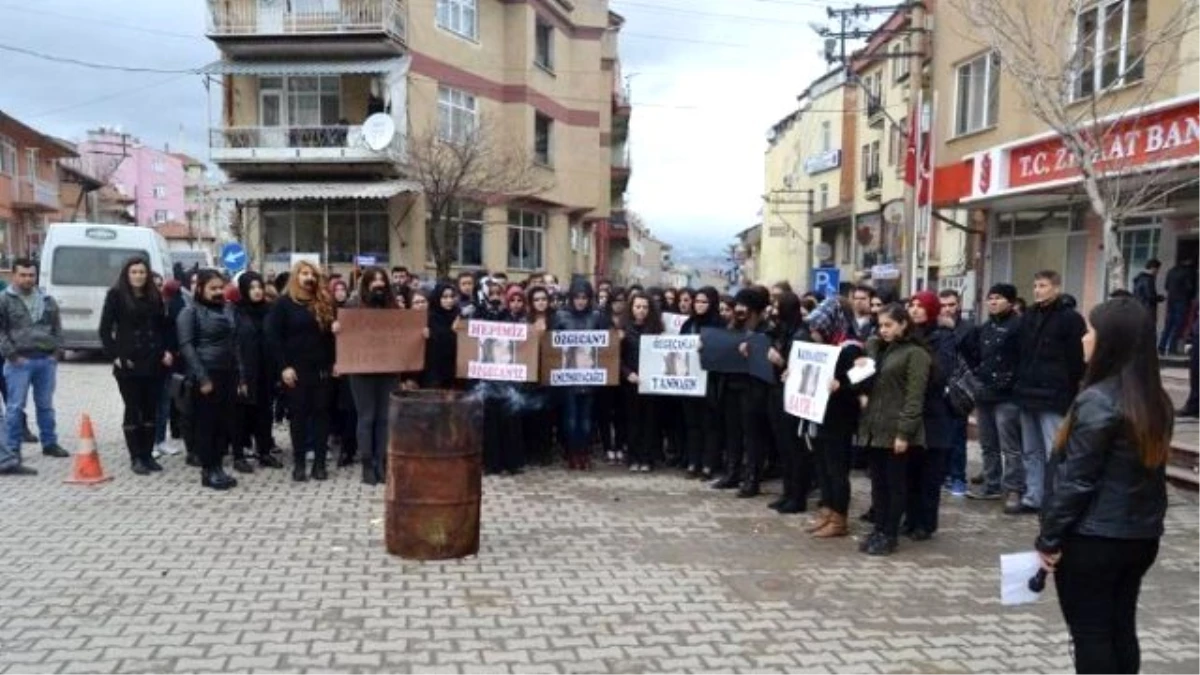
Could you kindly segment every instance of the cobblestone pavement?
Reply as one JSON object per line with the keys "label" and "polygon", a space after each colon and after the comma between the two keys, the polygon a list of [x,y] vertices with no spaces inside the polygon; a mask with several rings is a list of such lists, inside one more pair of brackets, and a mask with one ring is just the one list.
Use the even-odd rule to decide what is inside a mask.
{"label": "cobblestone pavement", "polygon": [[[201,490],[196,470],[171,457],[165,475],[133,477],[118,442],[120,405],[107,367],[68,364],[60,374],[59,416],[70,447],[81,411],[94,415],[105,467],[116,479],[98,489],[63,485],[70,461],[47,459],[28,446],[28,463],[42,472],[37,478],[0,478],[0,670],[11,673],[88,671],[591,672],[677,671],[842,672],[1067,671],[1071,667],[1068,642],[1051,588],[1037,605],[1004,609],[998,602],[997,554],[1029,549],[1036,522],[1002,516],[999,504],[947,499],[940,533],[932,543],[902,543],[900,554],[881,560],[856,553],[856,539],[815,542],[801,534],[802,518],[769,513],[765,499],[739,500],[665,473],[638,476],[605,468],[583,476],[551,468],[485,482],[483,550],[475,560],[419,564],[388,557],[382,546],[383,489],[362,487],[353,471],[341,470],[327,483],[290,484],[288,471],[259,472],[227,495]],[[1196,497],[1173,491],[1167,537],[1142,594],[1140,627],[1144,672],[1198,672],[1198,534]],[[856,512],[862,509],[866,481],[855,478]]]}

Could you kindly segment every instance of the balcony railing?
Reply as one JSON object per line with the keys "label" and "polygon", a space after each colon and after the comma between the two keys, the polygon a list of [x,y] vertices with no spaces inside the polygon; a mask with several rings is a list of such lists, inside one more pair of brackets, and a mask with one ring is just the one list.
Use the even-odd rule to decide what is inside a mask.
{"label": "balcony railing", "polygon": [[878,96],[869,96],[867,102],[866,111],[869,123],[874,123],[878,121],[882,121],[884,114],[884,106],[882,98]]}
{"label": "balcony railing", "polygon": [[877,171],[866,175],[865,180],[865,190],[867,193],[871,193],[880,191],[882,186],[882,174]]}
{"label": "balcony railing", "polygon": [[16,181],[13,191],[13,204],[19,208],[30,208],[50,210],[58,210],[60,206],[59,185],[53,182],[25,178]]}
{"label": "balcony railing", "polygon": [[630,169],[631,163],[630,153],[628,147],[613,147],[611,151],[611,166],[615,169],[621,169],[626,170]]}
{"label": "balcony railing", "polygon": [[304,161],[311,162],[364,162],[399,161],[403,159],[405,146],[403,134],[397,133],[389,146],[380,151],[370,149],[363,139],[361,126],[306,126],[302,127],[231,127],[210,130],[210,148],[213,159],[218,162]]}
{"label": "balcony railing", "polygon": [[[406,37],[407,9],[404,0],[335,0],[311,1],[307,3],[257,0],[209,0],[208,35],[220,37],[327,34],[388,33],[403,42]],[[317,9],[296,9],[296,5],[318,5]]]}

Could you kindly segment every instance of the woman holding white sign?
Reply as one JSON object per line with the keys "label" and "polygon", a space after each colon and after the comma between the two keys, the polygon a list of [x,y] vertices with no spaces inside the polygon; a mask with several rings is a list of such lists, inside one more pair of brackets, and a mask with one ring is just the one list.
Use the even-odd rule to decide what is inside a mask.
{"label": "woman holding white sign", "polygon": [[[568,466],[572,469],[586,470],[590,468],[590,449],[594,396],[591,387],[566,387],[562,398],[563,406],[563,432],[568,458]],[[566,307],[557,313],[551,330],[589,331],[607,329],[607,323],[594,307],[594,294],[591,284],[585,280],[580,279],[572,283]]]}

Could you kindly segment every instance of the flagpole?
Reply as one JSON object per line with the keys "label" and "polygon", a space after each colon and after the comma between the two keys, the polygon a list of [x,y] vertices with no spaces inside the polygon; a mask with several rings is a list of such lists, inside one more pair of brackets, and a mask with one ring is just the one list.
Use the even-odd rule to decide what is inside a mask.
{"label": "flagpole", "polygon": [[923,91],[918,89],[916,93],[916,105],[913,112],[914,118],[910,128],[914,136],[913,142],[914,152],[913,164],[914,170],[912,213],[911,220],[912,225],[911,234],[910,258],[907,262],[909,269],[910,294],[919,290],[917,279],[919,264],[918,260],[921,247],[920,235],[922,227],[920,220],[922,211],[920,201],[922,178],[922,168],[923,146],[921,113],[923,102]]}
{"label": "flagpole", "polygon": [[925,209],[926,251],[924,266],[922,273],[924,278],[928,283],[929,273],[929,261],[932,254],[932,229],[934,225],[932,214],[934,206],[934,184],[933,180],[936,163],[936,157],[935,152],[936,146],[933,142],[933,129],[938,100],[938,93],[933,90],[930,102],[929,131],[928,135],[929,151],[929,168],[928,173],[929,191]]}

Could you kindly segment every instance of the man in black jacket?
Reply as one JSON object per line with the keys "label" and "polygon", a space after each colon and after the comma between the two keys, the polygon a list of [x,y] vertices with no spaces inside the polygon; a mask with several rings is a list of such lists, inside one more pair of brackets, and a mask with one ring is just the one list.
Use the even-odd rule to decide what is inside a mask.
{"label": "man in black jacket", "polygon": [[1006,513],[1020,513],[1020,499],[1024,486],[1024,471],[1021,448],[1020,410],[1013,399],[1013,388],[1020,357],[1019,332],[1022,318],[1013,311],[1018,289],[1011,284],[1001,283],[990,288],[987,298],[989,318],[976,332],[969,344],[964,344],[962,351],[980,382],[981,388],[977,395],[976,417],[983,458],[983,484],[977,492],[968,493],[968,497],[979,499],[995,499],[1004,496]]}
{"label": "man in black jacket", "polygon": [[1156,259],[1152,259],[1147,262],[1144,270],[1134,279],[1133,290],[1133,295],[1148,311],[1156,326],[1157,324],[1157,305],[1165,299],[1158,293],[1156,287],[1156,278],[1161,268],[1161,262]]}
{"label": "man in black jacket", "polygon": [[1167,299],[1167,316],[1158,347],[1160,354],[1164,355],[1176,352],[1179,335],[1181,331],[1187,324],[1188,311],[1192,302],[1197,296],[1197,270],[1194,259],[1180,259],[1180,263],[1170,270],[1165,281],[1165,287]]}
{"label": "man in black jacket", "polygon": [[1017,371],[1013,396],[1020,406],[1023,459],[1026,477],[1020,512],[1035,512],[1040,510],[1044,489],[1044,471],[1053,440],[1076,393],[1084,371],[1084,363],[1081,339],[1086,332],[1086,323],[1070,304],[1063,301],[1060,275],[1052,270],[1035,273],[1033,289],[1035,304],[1023,315],[1019,333],[1020,364]]}

